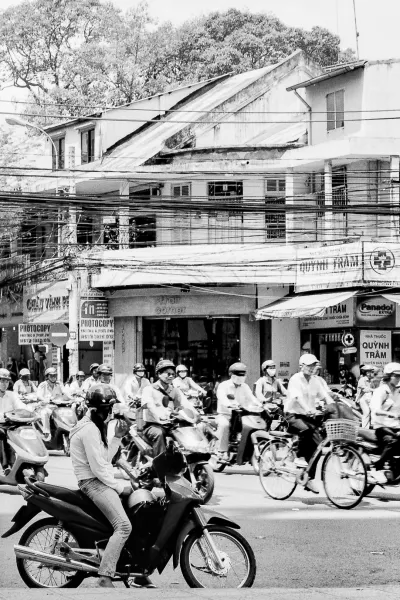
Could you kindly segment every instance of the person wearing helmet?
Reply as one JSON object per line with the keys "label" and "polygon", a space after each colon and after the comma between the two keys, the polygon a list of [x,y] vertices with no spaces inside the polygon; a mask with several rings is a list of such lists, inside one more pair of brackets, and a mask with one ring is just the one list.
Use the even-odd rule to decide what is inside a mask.
{"label": "person wearing helmet", "polygon": [[146,369],[143,363],[136,363],[133,367],[133,375],[128,378],[124,386],[123,391],[123,395],[127,404],[133,403],[134,407],[140,405],[143,390],[146,386],[150,385],[150,381],[146,377]]}
{"label": "person wearing helmet", "polygon": [[174,387],[173,383],[176,373],[175,365],[172,361],[163,359],[157,363],[155,370],[155,374],[158,378],[156,382],[144,388],[142,395],[141,407],[143,411],[144,426],[143,433],[152,445],[154,456],[157,456],[165,451],[166,447],[165,440],[167,432],[165,426],[169,424],[172,411],[177,411],[185,407],[195,410],[192,405],[185,397],[180,390]]}
{"label": "person wearing helmet", "polygon": [[400,363],[389,363],[384,367],[382,380],[380,386],[373,391],[370,405],[372,426],[375,431],[381,450],[381,455],[377,462],[373,465],[376,471],[373,475],[378,483],[386,483],[388,474],[390,478],[390,471],[383,471],[386,462],[390,460],[393,456],[400,454],[400,442],[399,438],[400,430],[400,400],[399,396],[400,378]]}
{"label": "person wearing helmet", "polygon": [[357,391],[355,401],[357,405],[362,410],[362,428],[370,429],[371,425],[371,412],[370,407],[373,391],[372,382],[375,372],[375,368],[373,365],[365,364],[360,366],[360,371],[361,375],[357,385]]}
{"label": "person wearing helmet", "polygon": [[188,376],[188,368],[182,364],[177,366],[176,371],[177,377],[173,380],[173,384],[175,388],[179,389],[184,394],[186,398],[192,398],[201,397],[206,395],[206,393],[202,387],[195,382],[192,378]]}
{"label": "person wearing helmet", "polygon": [[255,385],[255,396],[263,405],[266,412],[272,421],[272,412],[276,410],[277,406],[281,404],[282,400],[287,394],[286,390],[281,380],[276,377],[276,363],[272,360],[266,360],[261,364],[261,369],[263,376],[258,379]]}
{"label": "person wearing helmet", "polygon": [[219,451],[226,460],[229,446],[229,436],[232,413],[232,410],[240,407],[253,412],[262,412],[263,408],[262,404],[253,394],[247,383],[245,383],[247,372],[247,366],[239,361],[230,366],[228,372],[230,378],[220,383],[217,389],[217,422],[218,426],[217,433],[219,441]]}
{"label": "person wearing helmet", "polygon": [[99,365],[98,363],[92,363],[89,368],[90,376],[85,380],[83,385],[85,393],[86,393],[91,386],[94,385],[99,382],[99,375],[98,371]]}
{"label": "person wearing helmet", "polygon": [[98,383],[102,383],[110,386],[115,391],[118,403],[122,404],[126,404],[123,396],[121,391],[116,385],[111,383],[111,381],[113,374],[113,370],[111,366],[107,364],[103,363],[104,364],[99,365],[98,370],[99,379]]}
{"label": "person wearing helmet", "polygon": [[69,393],[73,398],[78,397],[82,398],[87,394],[84,387],[84,383],[86,378],[84,371],[78,371],[75,377],[70,384],[66,387]]}
{"label": "person wearing helmet", "polygon": [[127,428],[116,425],[112,439],[107,436],[108,424],[118,412],[117,399],[114,389],[108,385],[99,383],[91,387],[88,391],[86,397],[88,412],[72,429],[70,433],[70,445],[72,465],[80,490],[91,499],[96,506],[102,511],[112,526],[114,531],[104,551],[99,568],[98,587],[114,587],[112,581],[120,554],[132,530],[131,524],[120,499],[121,495],[129,495],[132,491],[131,485],[124,481],[115,479],[111,460],[119,448],[121,438],[126,434]]}
{"label": "person wearing helmet", "polygon": [[8,389],[11,380],[11,376],[8,370],[0,367],[0,463],[4,471],[9,468],[9,464],[8,449],[6,445],[7,439],[6,431],[1,425],[4,421],[4,417],[5,413],[20,409],[24,409],[26,408],[24,404],[16,394]]}
{"label": "person wearing helmet", "polygon": [[26,368],[22,368],[19,373],[19,380],[14,383],[13,390],[21,398],[31,393],[36,393],[37,389],[34,383],[30,379],[30,371]]}
{"label": "person wearing helmet", "polygon": [[52,400],[64,397],[70,398],[69,394],[63,384],[57,380],[57,371],[55,367],[50,367],[45,370],[45,381],[39,384],[37,391],[37,399],[41,406],[40,413],[43,429],[43,439],[46,441],[50,441],[51,437],[50,428],[50,417],[52,413],[52,409],[49,406]]}
{"label": "person wearing helmet", "polygon": [[[300,371],[290,378],[284,408],[290,430],[299,436],[298,457],[294,460],[297,466],[305,468],[312,457],[317,447],[322,440],[316,420],[317,407],[321,401],[331,405],[333,400],[330,395],[329,388],[323,386],[314,373],[319,361],[313,354],[303,354],[299,360]],[[314,480],[317,466],[316,460],[309,471],[309,480],[304,488],[314,493],[320,493]]]}

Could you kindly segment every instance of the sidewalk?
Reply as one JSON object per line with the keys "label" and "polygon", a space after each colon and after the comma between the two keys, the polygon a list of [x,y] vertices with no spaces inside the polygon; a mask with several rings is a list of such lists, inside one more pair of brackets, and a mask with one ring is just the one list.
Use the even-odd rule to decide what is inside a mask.
{"label": "sidewalk", "polygon": [[39,600],[43,599],[54,600],[68,599],[79,600],[93,600],[111,598],[118,600],[210,600],[257,600],[261,599],[270,600],[333,600],[337,599],[348,600],[398,600],[400,596],[400,585],[398,586],[388,586],[357,588],[302,588],[298,589],[278,588],[259,588],[239,590],[235,589],[219,590],[202,590],[198,589],[178,590],[164,590],[160,589],[148,590],[126,589],[102,589],[94,588],[62,590],[26,589],[0,589],[0,600]]}

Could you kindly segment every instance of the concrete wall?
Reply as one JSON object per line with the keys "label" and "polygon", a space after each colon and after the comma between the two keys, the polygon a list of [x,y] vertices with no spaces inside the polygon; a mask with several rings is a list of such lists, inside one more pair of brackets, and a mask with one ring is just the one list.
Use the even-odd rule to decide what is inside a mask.
{"label": "concrete wall", "polygon": [[248,366],[247,383],[251,386],[259,378],[260,355],[260,342],[259,323],[254,321],[249,321],[249,315],[241,315],[240,320],[240,344],[241,360]]}
{"label": "concrete wall", "polygon": [[300,355],[300,338],[299,319],[286,318],[284,319],[272,319],[271,324],[272,350],[272,354],[271,358],[276,361],[278,373],[278,376],[282,378],[289,377],[298,371],[298,363]]}
{"label": "concrete wall", "polygon": [[[361,136],[366,137],[393,138],[400,138],[400,129],[399,90],[400,68],[400,60],[381,61],[372,61],[367,64],[364,70],[363,97],[363,117],[366,119],[375,119],[362,121]],[[379,113],[370,111],[375,111],[379,109]],[[376,120],[377,116],[381,119]]]}
{"label": "concrete wall", "polygon": [[122,388],[128,376],[132,375],[132,368],[137,360],[137,342],[136,338],[137,330],[137,318],[133,317],[124,317],[116,318],[114,322],[115,326],[115,340],[114,363],[115,374],[114,377],[116,386]]}

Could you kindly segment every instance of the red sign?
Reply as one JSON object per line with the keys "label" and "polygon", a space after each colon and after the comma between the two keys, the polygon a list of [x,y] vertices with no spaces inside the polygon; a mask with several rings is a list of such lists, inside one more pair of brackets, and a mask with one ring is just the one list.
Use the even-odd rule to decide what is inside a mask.
{"label": "red sign", "polygon": [[62,323],[56,323],[51,325],[50,330],[50,339],[53,344],[60,347],[65,346],[69,339],[69,331],[67,327]]}

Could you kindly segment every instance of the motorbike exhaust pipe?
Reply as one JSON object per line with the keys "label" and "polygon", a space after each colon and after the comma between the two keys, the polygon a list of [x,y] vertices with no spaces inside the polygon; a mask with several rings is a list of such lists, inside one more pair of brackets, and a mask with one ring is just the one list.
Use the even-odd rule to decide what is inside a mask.
{"label": "motorbike exhaust pipe", "polygon": [[67,559],[60,556],[54,555],[36,550],[30,549],[24,546],[18,545],[14,545],[14,551],[17,558],[39,562],[47,566],[60,567],[64,570],[89,572],[94,574],[98,574],[98,567],[85,563],[74,560]]}

